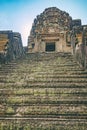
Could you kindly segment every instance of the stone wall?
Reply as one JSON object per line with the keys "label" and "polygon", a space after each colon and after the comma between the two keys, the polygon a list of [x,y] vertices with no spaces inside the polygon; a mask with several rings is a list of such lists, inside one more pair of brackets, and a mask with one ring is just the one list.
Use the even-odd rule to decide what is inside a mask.
{"label": "stone wall", "polygon": [[85,25],[81,26],[77,26],[73,27],[73,28],[71,36],[71,40],[72,48],[73,52],[72,52],[75,57],[77,61],[81,66],[81,67],[86,68],[87,68],[87,25],[83,26]]}
{"label": "stone wall", "polygon": [[23,54],[23,48],[22,43],[21,34],[16,32],[14,32],[13,35],[13,45],[14,57],[17,58],[22,56]]}
{"label": "stone wall", "polygon": [[81,20],[82,19],[75,19],[73,20],[72,21],[72,26],[74,27],[77,26],[75,27],[80,26],[82,25]]}
{"label": "stone wall", "polygon": [[[46,10],[35,18],[37,19],[34,19],[34,24],[33,22],[32,28],[30,34],[30,36],[28,38],[28,48],[29,52],[43,52],[47,51],[64,52],[69,52],[71,51],[71,47],[67,44],[66,39],[67,30],[68,31],[71,29],[72,25],[72,19],[69,15],[69,14],[64,11],[62,11],[55,7],[51,7],[51,8],[44,9]],[[46,48],[52,48],[52,46],[55,46],[53,50],[51,49],[46,50],[48,49]],[[50,47],[47,47],[48,46]]]}
{"label": "stone wall", "polygon": [[21,35],[18,33],[17,33],[10,31],[0,31],[0,62],[2,63],[6,63],[4,62],[10,61],[23,55],[23,48],[22,44]]}

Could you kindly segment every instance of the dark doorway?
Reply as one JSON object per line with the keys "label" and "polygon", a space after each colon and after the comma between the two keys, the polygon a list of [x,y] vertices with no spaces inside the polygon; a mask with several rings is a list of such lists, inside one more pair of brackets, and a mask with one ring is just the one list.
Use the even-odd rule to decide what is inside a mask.
{"label": "dark doorway", "polygon": [[45,51],[50,52],[51,51],[55,51],[55,43],[46,43],[46,47]]}

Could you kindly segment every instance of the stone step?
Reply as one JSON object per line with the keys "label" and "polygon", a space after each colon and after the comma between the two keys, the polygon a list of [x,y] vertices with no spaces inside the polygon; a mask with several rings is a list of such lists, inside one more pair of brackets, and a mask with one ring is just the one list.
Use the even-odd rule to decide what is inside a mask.
{"label": "stone step", "polygon": [[75,129],[80,130],[86,130],[87,126],[87,122],[86,124],[87,120],[85,119],[61,119],[61,117],[59,118],[28,118],[30,117],[26,118],[22,118],[21,120],[21,117],[15,119],[15,117],[11,118],[13,117],[7,117],[4,119],[3,117],[1,120],[1,124],[0,122],[1,126],[1,130],[4,129],[9,130],[13,129],[12,130],[18,129],[22,129],[25,130],[23,129],[32,130],[30,129],[35,130],[37,129],[42,130],[63,130],[61,129],[65,130],[69,129],[70,130],[74,129],[75,130]]}
{"label": "stone step", "polygon": [[35,54],[28,54],[21,59],[18,60],[0,67],[0,129],[3,130],[26,130],[35,130],[39,129],[44,130],[74,130],[72,129],[79,130],[86,130],[87,126],[87,70],[85,70],[81,69],[70,53],[50,53],[44,54],[46,53],[39,54],[41,53],[37,53]]}
{"label": "stone step", "polygon": [[86,96],[87,92],[85,91],[87,91],[87,87],[85,88],[86,87],[80,88],[76,87],[78,88],[71,88],[73,87],[69,88],[65,88],[59,87],[61,88],[53,88],[55,87],[51,88],[47,87],[49,88],[39,88],[35,87],[31,88],[32,87],[28,88],[21,88],[17,89],[19,88],[9,89],[10,88],[6,89],[2,88],[4,89],[0,89],[0,96],[2,96],[7,95],[5,96],[9,95],[7,96],[20,95],[18,96],[22,95],[20,96],[25,95],[55,95],[62,94],[60,95],[64,94],[68,94],[66,95],[70,94],[77,95]]}
{"label": "stone step", "polygon": [[[45,74],[41,75],[40,74],[34,75],[34,78],[38,79],[36,78],[40,79],[38,78],[54,78],[52,79],[57,78],[69,78],[67,79],[72,78],[83,78],[81,79],[86,78],[87,78],[87,75],[82,75],[84,74],[80,75],[73,75],[67,74],[69,75],[63,74],[59,75],[58,73],[57,75],[53,73],[54,74],[47,74],[49,75]],[[18,75],[17,73],[15,77],[14,74],[16,73],[12,73],[9,77],[9,75],[0,75],[0,80],[8,80],[8,78],[10,78],[11,75],[12,80],[14,77],[14,80],[17,75]],[[30,78],[31,78],[31,75],[29,75],[25,77],[27,78],[25,79]],[[27,73],[23,73],[23,77],[25,74]]]}
{"label": "stone step", "polygon": [[57,78],[69,78],[67,79],[72,78],[87,78],[87,75],[82,75],[84,74],[80,75],[68,74],[69,75],[63,74],[59,75],[58,73],[57,75],[53,73],[54,74],[47,74],[49,75],[45,74],[41,74],[43,75],[38,74],[34,77],[37,78],[54,78],[52,79]]}
{"label": "stone step", "polygon": [[13,74],[14,78],[16,76],[21,76],[27,74],[26,76],[29,75],[27,76],[34,75],[32,76],[37,75],[50,75],[48,76],[53,75],[57,75],[55,76],[60,75],[85,75],[86,76],[87,75],[87,71],[79,70],[76,71],[72,70],[67,71],[65,70],[66,71],[61,70],[57,71],[51,70],[53,69],[49,70],[45,71],[46,70],[42,71],[38,69],[36,70],[26,70],[28,71],[22,70],[16,70],[12,71],[8,72],[10,71],[5,72],[1,72],[0,75],[1,76],[5,75],[5,74],[9,74],[5,76],[9,76],[8,77],[11,75],[12,76]]}
{"label": "stone step", "polygon": [[85,78],[47,78],[43,77],[45,78],[41,78],[29,77],[31,78],[23,79],[22,78],[18,79],[20,78],[16,79],[15,78],[9,79],[0,79],[0,83],[20,83],[18,82],[24,83],[22,82],[26,83],[27,81],[28,84],[37,83],[43,83],[41,84],[46,83],[52,84],[50,83],[52,83],[56,84],[57,82],[62,83],[67,83],[65,84],[70,83],[87,83],[87,79]]}
{"label": "stone step", "polygon": [[[47,72],[45,71],[50,72],[48,71],[54,72],[52,71],[56,72],[54,71],[58,72],[57,71],[63,72],[68,71],[77,71],[75,72],[84,71],[79,68],[75,68],[77,67],[73,68],[75,67],[69,68],[65,67],[67,68],[62,67],[64,68],[57,67],[53,70],[52,68],[48,67],[43,68],[35,67],[36,68],[31,68],[31,71],[36,72],[41,71],[41,69],[43,73],[44,71]],[[1,70],[0,69],[0,73],[3,73],[11,71],[16,71],[21,72],[23,70],[20,69],[18,69],[14,70],[10,68],[11,69]],[[25,71],[26,73],[25,67],[23,71]],[[28,70],[29,71],[30,71],[29,67]],[[21,68],[23,69],[23,67]]]}
{"label": "stone step", "polygon": [[[39,118],[43,118],[41,119],[46,118],[60,118],[61,117],[63,119],[71,119],[69,118],[74,119],[74,118],[79,119],[83,119],[87,120],[87,115],[85,114],[82,115],[78,114],[74,113],[76,114],[71,115],[73,114],[57,114],[59,115],[53,114],[55,115],[51,114],[53,115],[49,114],[45,115],[44,114],[42,115],[38,114],[34,115],[36,114],[26,115],[22,116],[24,115],[19,114],[18,116],[16,115],[12,117],[14,118],[15,116],[18,117],[24,116],[23,117],[25,118],[29,117],[28,118],[30,117],[32,119],[33,118],[37,118],[35,117]],[[6,116],[2,116],[5,118],[9,116],[9,115],[12,116],[10,114]],[[20,118],[20,119],[21,119],[22,118]]]}
{"label": "stone step", "polygon": [[[59,71],[55,72],[57,71],[51,71],[51,70],[48,72],[43,71],[45,72],[43,72],[31,71],[33,74],[33,72],[37,72],[39,76],[40,75],[49,75],[53,74],[58,75],[60,74],[65,75],[65,74],[70,75],[84,75],[82,74],[87,75],[87,71],[80,71],[82,70],[78,71],[72,71],[74,70],[67,71],[63,72],[65,71]],[[28,71],[27,73],[29,73]],[[20,72],[19,71],[19,73],[20,73]]]}
{"label": "stone step", "polygon": [[38,115],[42,117],[46,116],[50,117],[49,116],[53,115],[54,117],[59,116],[64,116],[62,117],[66,116],[64,117],[72,116],[73,118],[73,116],[77,118],[78,116],[87,117],[87,104],[84,104],[86,105],[79,103],[81,104],[75,105],[77,104],[51,104],[47,103],[49,104],[16,104],[18,105],[12,104],[7,106],[2,104],[0,107],[3,109],[0,111],[0,115],[5,116],[12,115],[10,116],[14,115],[14,116],[19,113],[20,113],[21,116],[27,116],[25,117],[30,116],[31,118],[31,115],[34,116],[38,117]]}
{"label": "stone step", "polygon": [[[27,84],[38,83],[43,83],[41,84],[46,83],[52,84],[50,83],[52,83],[56,84],[57,82],[62,83],[67,83],[65,84],[70,83],[85,83],[83,82],[87,83],[87,79],[85,78],[86,79],[79,78],[78,79],[76,78],[77,79],[73,78],[66,79],[68,78],[64,79],[66,78],[58,78],[60,79],[56,78],[58,79],[48,78],[38,78],[40,79],[36,78],[38,79],[32,78],[25,81],[25,82],[29,83]],[[6,81],[8,83],[12,81]],[[12,82],[14,82],[13,80]],[[20,81],[20,80],[19,79],[19,81]],[[3,82],[3,81],[2,80],[2,82]]]}
{"label": "stone step", "polygon": [[41,83],[37,83],[33,82],[35,83],[32,82],[31,84],[25,82],[24,84],[24,82],[22,83],[18,82],[14,83],[10,82],[8,83],[0,83],[0,89],[4,89],[3,88],[5,89],[10,88],[8,89],[21,88],[19,89],[24,88],[63,88],[61,89],[68,88],[75,88],[73,89],[77,88],[81,89],[79,88],[87,88],[87,83],[70,83],[72,82],[68,83],[70,82],[64,83],[61,82],[61,83],[56,82],[55,84],[53,83],[49,84],[49,82],[43,83],[39,82]]}
{"label": "stone step", "polygon": [[9,105],[12,104],[16,104],[14,105],[19,104],[23,104],[21,105],[28,104],[36,104],[34,103],[39,104],[37,103],[44,104],[44,103],[47,104],[45,103],[52,104],[77,104],[75,103],[80,104],[85,104],[83,103],[87,104],[87,98],[85,95],[84,97],[80,95],[80,96],[72,94],[74,95],[71,95],[67,96],[69,95],[66,96],[65,94],[60,95],[62,96],[58,95],[59,96],[50,95],[52,96],[46,95],[48,96],[43,95],[39,95],[35,96],[31,95],[33,96],[26,96],[28,95],[24,96],[26,95],[20,96],[7,96],[6,98],[2,97],[0,100],[0,103],[4,103]]}

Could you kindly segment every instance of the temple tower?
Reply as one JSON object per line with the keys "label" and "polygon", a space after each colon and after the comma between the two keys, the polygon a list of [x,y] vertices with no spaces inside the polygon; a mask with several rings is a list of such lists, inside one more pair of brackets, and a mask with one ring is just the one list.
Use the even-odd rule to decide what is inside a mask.
{"label": "temple tower", "polygon": [[66,39],[67,39],[67,32],[69,32],[71,28],[72,20],[72,19],[69,15],[69,14],[64,11],[62,11],[59,9],[55,7],[52,7],[45,9],[45,11],[39,15],[34,19],[34,22],[31,29],[30,36],[28,38],[28,51],[29,53],[40,52],[47,52],[51,51],[58,52],[69,52],[71,51],[71,47],[68,43]]}

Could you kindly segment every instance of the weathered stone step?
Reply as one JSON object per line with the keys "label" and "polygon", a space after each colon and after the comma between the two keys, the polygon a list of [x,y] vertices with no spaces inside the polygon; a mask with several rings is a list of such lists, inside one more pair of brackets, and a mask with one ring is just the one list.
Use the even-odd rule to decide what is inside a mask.
{"label": "weathered stone step", "polygon": [[72,82],[77,83],[87,83],[87,79],[85,78],[75,78],[77,79],[73,78],[31,78],[31,77],[27,79],[20,79],[22,78],[18,79],[6,79],[8,80],[4,79],[0,79],[0,83],[13,83],[17,82],[15,83],[19,82],[17,83],[22,82],[20,83],[25,82],[26,83],[27,81],[28,84],[37,83],[50,83],[48,84],[52,83],[56,84],[57,82],[62,83],[67,83],[65,84],[70,83],[74,83]]}
{"label": "weathered stone step", "polygon": [[[15,109],[16,108],[19,106],[30,106],[31,105],[32,106],[34,104],[42,104],[40,105],[48,104],[49,107],[49,104],[53,104],[54,106],[57,105],[61,105],[59,104],[63,105],[61,104],[66,105],[72,105],[72,106],[85,105],[83,104],[87,105],[87,100],[85,101],[49,101],[51,102],[45,101],[41,102],[39,101],[31,102],[25,101],[27,102],[20,102],[22,101],[15,102],[11,103],[13,102],[3,102],[4,101],[0,102],[2,106],[2,107],[7,104],[5,103],[9,103],[8,104],[7,106],[11,107],[12,105]],[[3,108],[3,109],[4,109],[5,108]]]}
{"label": "weathered stone step", "polygon": [[[51,78],[36,78],[38,79],[32,78],[33,79],[28,79],[27,83],[37,83],[37,82],[41,83],[39,82],[44,83],[50,82],[48,83],[54,83],[55,85],[56,82],[60,82],[65,83],[63,82],[67,83],[71,82],[70,83],[72,82],[77,83],[85,83],[83,82],[87,83],[87,79],[85,78],[75,78],[77,79],[73,78],[68,78],[70,79],[64,78],[53,78],[55,79]],[[8,82],[9,82],[9,81],[8,80]]]}
{"label": "weathered stone step", "polygon": [[26,103],[37,102],[46,102],[47,99],[48,103],[52,101],[53,102],[60,101],[64,101],[71,100],[69,101],[75,100],[73,101],[79,100],[77,101],[81,100],[79,101],[86,100],[87,100],[87,98],[85,94],[83,97],[83,94],[77,95],[79,94],[72,94],[68,93],[70,94],[42,94],[28,95],[12,95],[14,96],[10,95],[9,97],[7,94],[5,99],[3,94],[2,96],[1,94],[0,98],[0,102],[7,102],[8,104],[11,103],[19,103],[17,102],[21,103],[25,103],[28,102]]}
{"label": "weathered stone step", "polygon": [[6,89],[2,88],[4,89],[0,89],[0,96],[9,95],[7,96],[11,95],[9,96],[16,95],[38,95],[38,94],[42,95],[40,94],[45,95],[53,95],[62,94],[60,95],[64,94],[67,94],[80,95],[78,96],[82,95],[83,97],[87,95],[87,91],[86,93],[87,89],[87,86],[86,88],[82,87],[84,88],[77,88],[79,87],[75,88],[70,87],[72,88],[60,88],[62,87],[58,88],[53,88],[55,87],[51,88],[40,88],[34,87],[32,88],[21,88],[17,89],[19,88],[15,89],[17,88],[13,89],[8,89],[10,88]]}
{"label": "weathered stone step", "polygon": [[[61,117],[62,119],[71,119],[71,118],[74,119],[74,118],[78,119],[79,121],[81,118],[82,120],[84,119],[87,120],[87,117],[83,115],[83,116],[80,116],[78,115],[78,116],[73,116],[73,115],[70,115],[70,116],[67,115],[67,116],[63,116],[61,114],[59,115],[58,116],[56,115],[56,116],[55,115],[37,115],[35,116],[35,115],[30,115],[30,116],[28,115],[27,116],[24,116],[24,118],[27,118],[27,116],[28,116],[28,118],[36,118],[36,116],[37,116],[37,120],[39,118],[41,119],[42,118],[42,119],[45,118],[46,119],[46,118],[60,118]],[[19,118],[21,115],[18,116]],[[7,116],[3,117],[6,118]],[[20,119],[22,119],[21,117]],[[17,116],[17,115],[16,115]],[[16,119],[16,118],[15,119]]]}
{"label": "weathered stone step", "polygon": [[0,69],[7,68],[15,68],[17,65],[17,63],[13,64],[11,63],[9,64],[2,64],[0,67]]}
{"label": "weathered stone step", "polygon": [[[77,109],[81,110],[85,109],[83,110],[87,110],[86,108],[87,106],[87,104],[83,104],[83,102],[78,102],[78,103],[77,105],[75,100],[75,104],[73,101],[72,103],[68,101],[67,103],[62,102],[62,104],[60,104],[54,103],[56,104],[52,103],[43,103],[39,104],[38,102],[38,104],[34,103],[24,104],[25,103],[21,104],[11,104],[7,106],[5,105],[7,104],[2,103],[1,105],[0,103],[0,107],[4,107],[7,108],[11,107],[15,109],[14,107],[16,106],[16,108],[18,108],[27,107],[25,108],[30,107],[28,108],[33,107],[35,108],[36,105],[36,109],[38,107],[46,107],[44,106],[48,107],[47,106],[51,108],[51,107],[55,107],[62,108],[63,110],[64,106],[66,110],[68,108],[69,111],[70,107],[73,112],[75,110],[73,109],[74,107],[76,111]],[[80,107],[81,109],[79,109]],[[60,108],[60,110],[61,110],[61,109]]]}
{"label": "weathered stone step", "polygon": [[57,96],[53,96],[55,95],[47,96],[49,95],[46,96],[42,95],[32,96],[34,95],[30,96],[24,96],[26,95],[20,96],[9,96],[8,98],[8,96],[5,98],[2,97],[0,100],[1,103],[5,103],[10,105],[11,104],[23,104],[21,105],[26,104],[30,104],[28,103],[32,104],[35,103],[33,104],[37,103],[35,104],[40,103],[46,103],[50,104],[48,103],[56,104],[56,103],[60,104],[64,103],[65,104],[77,104],[75,103],[80,104],[85,104],[83,103],[87,104],[87,97],[83,96],[85,97],[81,96],[76,95],[78,96],[68,95],[70,96],[66,95],[62,94],[64,95],[59,96],[61,95]]}
{"label": "weathered stone step", "polygon": [[[71,64],[67,62],[65,63],[52,63],[52,65],[49,61],[45,67],[62,67],[60,68],[65,67],[75,67],[79,68],[79,66],[76,62],[76,65],[75,63],[71,63]],[[41,64],[42,62],[39,64],[44,65],[46,63]],[[35,66],[37,65],[32,65]]]}
{"label": "weathered stone step", "polygon": [[13,129],[11,130],[19,129],[34,130],[38,129],[39,130],[71,130],[73,129],[76,130],[74,129],[79,130],[86,130],[87,126],[86,119],[81,119],[83,120],[79,119],[63,119],[53,118],[55,119],[51,118],[25,118],[21,119],[19,116],[19,118],[15,118],[9,117],[11,118],[6,117],[4,121],[2,117],[2,119],[0,125],[1,123],[1,130],[4,129],[9,130]]}
{"label": "weathered stone step", "polygon": [[43,121],[41,122],[46,121],[46,122],[49,121],[58,121],[57,124],[59,121],[60,124],[64,122],[64,123],[68,121],[68,123],[72,123],[70,122],[75,123],[75,122],[80,123],[84,123],[84,121],[87,125],[87,120],[85,119],[74,119],[76,118],[72,119],[66,119],[56,118],[58,117],[53,118],[47,117],[49,118],[43,117],[45,118],[39,117],[40,118],[36,117],[32,118],[34,117],[30,118],[32,117],[22,117],[20,116],[16,117],[8,116],[10,117],[6,117],[4,118],[3,116],[1,117],[0,118],[1,121],[7,120],[9,122],[10,121],[11,123],[11,119],[14,123],[15,121],[15,119],[20,121],[20,123],[23,118],[23,121],[27,121],[25,120],[29,121],[33,121],[31,120],[36,121],[37,119],[37,123],[39,120],[40,122]]}
{"label": "weathered stone step", "polygon": [[[18,71],[17,70],[8,74],[8,75],[6,75],[8,78],[10,77],[11,78],[11,77],[17,77],[17,76],[23,77],[23,74],[25,76],[26,75],[26,77],[30,77],[33,76],[34,77],[39,75],[41,76],[41,75],[44,76],[47,75],[47,76],[54,75],[57,76],[57,75],[59,76],[59,75],[64,75],[65,76],[66,75],[66,76],[69,76],[69,75],[77,75],[77,76],[84,75],[84,76],[87,76],[87,72],[86,71],[78,71],[79,72],[69,71],[69,72],[67,71],[64,72],[64,71],[58,71],[56,72],[57,71],[49,70],[49,71],[47,70],[47,71],[43,71],[42,72],[37,70],[36,72],[35,70],[27,70],[27,72],[24,71],[19,71],[19,70]],[[27,75],[26,74],[27,74]]]}
{"label": "weathered stone step", "polygon": [[67,88],[87,88],[87,83],[65,83],[67,84],[63,83],[58,83],[58,82],[54,84],[55,83],[48,84],[50,83],[30,83],[32,84],[26,83],[21,83],[19,82],[13,83],[9,82],[11,83],[0,83],[0,89],[7,88],[11,89],[9,88],[14,89],[14,87],[17,88],[64,88],[62,89]]}
{"label": "weathered stone step", "polygon": [[1,69],[2,69],[5,68],[3,69],[8,68],[15,68],[17,65],[17,63],[13,64],[5,64],[1,67],[0,68]]}
{"label": "weathered stone step", "polygon": [[5,71],[1,70],[0,71],[0,75],[4,74],[8,74],[10,70],[11,73],[11,69],[9,70],[3,70]]}
{"label": "weathered stone step", "polygon": [[1,111],[0,116],[0,126],[1,130],[26,130],[34,130],[38,129],[45,130],[79,130],[86,130],[87,126],[87,79],[86,81],[87,75],[87,71],[83,71],[74,60],[71,54],[62,54],[64,53],[56,54],[45,54],[41,53],[43,54],[34,54],[25,56],[23,59],[15,61],[15,63],[8,64],[0,68],[0,107]]}
{"label": "weathered stone step", "polygon": [[[63,74],[59,75],[58,73],[57,75],[53,73],[54,74],[48,74],[50,75],[45,74],[41,75],[37,73],[38,74],[33,74],[33,75],[35,79],[39,79],[44,78],[42,79],[49,78],[54,78],[52,79],[56,78],[54,79],[61,78],[69,78],[67,79],[72,78],[80,78],[84,79],[87,78],[87,75],[82,75],[84,74],[80,75],[73,75],[67,74],[69,75]],[[13,73],[15,74],[11,73],[11,75],[10,76],[10,74],[8,75],[0,75],[0,81],[4,80],[8,80],[8,79],[13,80],[14,79],[15,81],[15,77],[16,79],[18,74]],[[27,75],[26,77],[25,75],[25,80],[31,78],[31,75]],[[20,80],[23,76],[24,78],[24,75],[27,73],[25,73],[24,72],[22,77],[20,73]],[[11,79],[10,78],[11,76]],[[33,78],[33,77],[32,76],[32,78]]]}
{"label": "weathered stone step", "polygon": [[[14,70],[14,69],[6,69],[6,70],[0,70],[0,73],[5,73],[5,72],[13,71],[13,72],[20,72],[21,74],[22,72],[26,72],[27,73],[27,71],[29,72],[49,72],[50,71],[50,72],[57,72],[58,71],[59,72],[60,71],[61,73],[67,71],[67,72],[69,71],[72,72],[72,71],[76,71],[76,72],[86,72],[80,69],[79,67],[77,70],[76,67],[75,68],[61,68],[59,67],[59,68],[56,67],[56,69],[54,68],[54,69],[46,67],[45,68],[35,67],[35,68],[33,67],[33,68],[31,68],[31,70],[28,68],[25,69],[25,67],[24,68],[22,67],[21,69]],[[22,71],[21,69],[23,69]],[[27,69],[27,70],[26,70]],[[87,73],[87,72],[86,73]]]}
{"label": "weathered stone step", "polygon": [[63,74],[61,75],[57,74],[57,75],[53,73],[53,74],[46,75],[48,74],[41,75],[39,74],[34,77],[37,78],[87,78],[87,75],[82,75],[84,74],[80,75],[68,74],[69,75]]}
{"label": "weathered stone step", "polygon": [[[24,118],[28,118],[26,117],[30,118],[28,117],[33,118],[37,118],[35,117],[39,118],[43,118],[41,119],[46,118],[60,118],[61,117],[63,119],[75,119],[73,118],[80,119],[86,119],[87,121],[87,115],[85,114],[82,115],[78,114],[76,115],[75,113],[74,115],[70,114],[61,114],[55,115],[57,114],[53,115],[49,114],[51,115],[47,114],[49,115],[43,115],[45,114],[41,115],[37,114],[38,115],[30,114],[32,115],[27,115],[25,116],[24,114]],[[8,117],[8,114],[7,116],[3,116],[4,118]],[[18,116],[19,118],[21,115]],[[17,118],[17,114],[16,116]],[[21,117],[20,119],[22,119]],[[13,117],[14,117],[14,116],[13,115]]]}
{"label": "weathered stone step", "polygon": [[71,104],[65,105],[59,105],[55,104],[57,105],[53,104],[55,105],[51,104],[44,104],[46,105],[42,104],[40,105],[36,104],[32,105],[33,104],[29,105],[31,104],[27,105],[24,106],[22,105],[18,105],[12,106],[14,105],[6,106],[1,106],[4,107],[5,110],[1,110],[3,111],[1,112],[0,113],[2,116],[15,115],[19,113],[21,114],[19,115],[27,116],[36,115],[34,116],[41,115],[46,115],[44,116],[48,115],[46,116],[52,115],[57,116],[61,115],[62,116],[71,116],[69,115],[73,116],[77,116],[75,117],[80,116],[86,116],[87,118],[87,108],[86,110],[87,106],[85,105],[86,106],[82,105],[77,105],[79,106],[73,105],[69,105]]}
{"label": "weathered stone step", "polygon": [[[37,72],[37,70],[36,73],[39,75],[53,75],[51,74],[57,75],[61,74],[62,75],[66,75],[64,74],[69,75],[86,75],[87,77],[87,71],[75,71],[69,70],[71,71],[64,71],[66,72],[62,71],[56,71],[58,72],[54,71],[51,71],[51,70],[48,72],[43,71],[45,72]],[[35,71],[32,71],[34,72],[35,72]],[[28,73],[28,72],[27,71],[27,73]]]}
{"label": "weathered stone step", "polygon": [[0,79],[0,83],[16,83],[13,81],[9,80],[9,81],[5,79]]}
{"label": "weathered stone step", "polygon": [[[16,129],[14,128],[22,128],[23,130],[24,126],[26,128],[25,126],[27,126],[28,130],[30,129],[28,128],[34,128],[36,129],[37,127],[41,128],[41,130],[53,128],[54,130],[54,128],[58,128],[60,130],[59,128],[63,128],[63,130],[67,130],[65,129],[69,128],[69,130],[73,130],[70,128],[77,128],[77,130],[80,130],[81,127],[81,130],[87,130],[83,128],[87,128],[86,125],[87,127],[87,120],[85,119],[69,119],[53,118],[32,118],[28,117],[26,118],[16,117],[18,118],[12,117],[6,117],[5,120],[2,116],[1,121],[2,128],[7,128],[3,126],[12,126],[10,127],[15,129],[14,130]],[[17,126],[17,127],[15,126],[16,124]],[[5,122],[6,119],[6,124]],[[56,127],[51,127],[54,126]]]}
{"label": "weathered stone step", "polygon": [[[13,75],[13,77],[17,76],[15,77],[20,76],[26,75],[26,77],[30,76],[28,77],[33,76],[41,75],[39,76],[43,75],[42,76],[48,75],[47,76],[53,75],[57,76],[58,75],[63,75],[61,76],[66,75],[66,76],[70,75],[68,76],[72,75],[70,76],[75,75],[79,76],[82,75],[87,76],[87,71],[77,71],[79,72],[69,71],[70,72],[66,71],[65,72],[63,71],[57,71],[57,72],[52,70],[48,71],[44,71],[40,72],[42,71],[32,70],[27,70],[27,72],[24,70],[18,71],[20,70],[16,71],[18,70],[14,71],[13,73],[13,71],[9,73],[8,71],[9,75],[5,75],[9,77],[10,77],[10,73],[12,78]],[[3,73],[0,73],[1,77]],[[4,72],[4,74],[5,74],[5,73]]]}
{"label": "weathered stone step", "polygon": [[29,69],[28,68],[26,72],[26,69],[21,68],[24,70],[18,69],[17,70],[13,69],[1,70],[0,71],[0,75],[8,73],[6,74],[14,73],[12,74],[17,74],[28,73],[26,74],[30,73],[34,73],[45,74],[43,73],[49,74],[49,75],[54,73],[55,74],[63,74],[67,73],[68,75],[68,73],[75,74],[87,74],[87,71],[84,71],[80,69],[72,68],[68,69],[70,68],[66,69],[68,68],[61,68],[63,69],[58,68],[57,70],[57,68],[53,70],[52,68],[47,69],[49,68],[31,68],[31,70]]}
{"label": "weathered stone step", "polygon": [[60,57],[64,56],[62,57],[70,56],[68,57],[72,56],[71,53],[64,53],[56,52],[58,53],[54,52],[48,52],[50,53],[44,52],[46,53],[34,53],[28,54],[28,52],[25,56],[25,58],[29,58],[40,57],[52,57],[50,56],[55,57],[57,57],[62,56]]}
{"label": "weathered stone step", "polygon": [[[52,64],[48,62],[46,66],[45,67],[51,68],[56,67],[64,68],[62,67],[67,68],[65,67],[72,68],[76,68],[74,67],[79,68],[80,68],[78,64],[71,63],[71,64],[67,62],[65,63],[56,63]],[[43,63],[42,65],[40,62],[40,65],[44,66],[45,64]]]}

